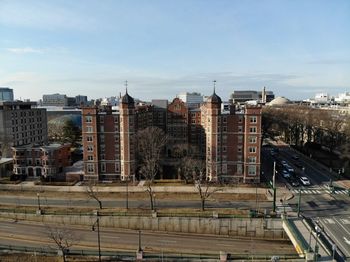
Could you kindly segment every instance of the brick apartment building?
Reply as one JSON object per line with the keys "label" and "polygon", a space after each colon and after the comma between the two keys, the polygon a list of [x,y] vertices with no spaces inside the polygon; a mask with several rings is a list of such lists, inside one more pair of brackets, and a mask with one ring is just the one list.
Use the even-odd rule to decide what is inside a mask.
{"label": "brick apartment building", "polygon": [[150,126],[156,126],[163,129],[169,138],[166,147],[164,159],[171,157],[172,146],[179,144],[191,144],[197,147],[206,163],[207,178],[212,181],[225,180],[243,181],[247,183],[260,181],[261,118],[261,107],[248,105],[238,109],[231,103],[224,108],[221,98],[215,92],[197,108],[189,108],[181,99],[176,98],[169,104],[165,103],[160,107],[155,104],[136,106],[134,100],[127,92],[121,99],[119,110],[113,110],[108,106],[83,107],[82,112],[82,132],[84,152],[84,179],[98,181],[135,179],[137,170],[137,142],[136,137],[137,131]]}
{"label": "brick apartment building", "polygon": [[36,102],[8,101],[0,102],[0,143],[4,142],[8,143],[10,147],[13,146],[20,146],[29,144],[33,143],[42,144],[48,142],[47,129],[47,119],[46,110],[41,108],[36,108]]}
{"label": "brick apartment building", "polygon": [[53,177],[58,174],[63,172],[63,168],[70,165],[70,144],[51,144],[45,146],[33,145],[19,146],[13,148],[13,171],[14,175],[31,177],[32,178],[39,177],[41,176],[45,178]]}

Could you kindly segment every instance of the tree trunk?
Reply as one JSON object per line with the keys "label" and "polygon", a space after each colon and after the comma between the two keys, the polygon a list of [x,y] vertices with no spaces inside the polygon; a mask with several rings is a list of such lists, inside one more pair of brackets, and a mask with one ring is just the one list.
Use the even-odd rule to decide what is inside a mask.
{"label": "tree trunk", "polygon": [[202,197],[201,200],[201,210],[204,211],[205,211],[205,198]]}
{"label": "tree trunk", "polygon": [[102,209],[103,208],[102,205],[102,201],[100,200],[98,200],[99,208]]}

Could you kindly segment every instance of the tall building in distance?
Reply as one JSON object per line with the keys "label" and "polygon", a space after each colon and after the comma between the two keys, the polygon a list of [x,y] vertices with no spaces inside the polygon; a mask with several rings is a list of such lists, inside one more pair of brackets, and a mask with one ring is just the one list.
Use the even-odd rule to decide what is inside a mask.
{"label": "tall building in distance", "polygon": [[266,91],[266,90],[265,86],[262,91],[244,90],[235,90],[230,96],[230,97],[234,103],[237,103],[242,104],[247,102],[248,101],[257,101],[258,103],[262,103],[264,104],[269,102],[273,100],[275,97],[274,93],[271,91]]}
{"label": "tall building in distance", "polygon": [[[208,179],[212,181],[236,181],[251,183],[260,181],[261,119],[261,107],[250,105],[238,108],[232,103],[224,107],[221,99],[214,90],[213,94],[198,107],[192,108],[178,97],[170,103],[159,100],[153,100],[154,104],[136,105],[133,98],[127,93],[123,96],[118,110],[114,110],[109,106],[82,107],[82,131],[84,154],[84,179],[97,181],[112,180],[133,180],[137,175],[137,144],[136,137],[137,131],[150,126],[157,126],[163,129],[169,138],[162,158],[166,160],[172,157],[173,146],[184,144],[196,146],[199,150],[201,157],[206,162],[206,174]],[[176,173],[171,161],[163,161],[164,176],[169,176],[172,172]]]}
{"label": "tall building in distance", "polygon": [[11,89],[7,87],[0,87],[0,101],[13,101],[14,99],[13,89]]}
{"label": "tall building in distance", "polygon": [[182,92],[177,95],[177,98],[181,99],[187,106],[192,107],[199,107],[199,106],[203,101],[203,97],[200,93],[194,92],[191,93],[187,92]]}

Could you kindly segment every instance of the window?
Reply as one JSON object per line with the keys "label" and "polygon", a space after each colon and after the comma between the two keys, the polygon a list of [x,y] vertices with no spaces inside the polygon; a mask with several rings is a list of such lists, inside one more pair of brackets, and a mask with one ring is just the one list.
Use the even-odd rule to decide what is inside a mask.
{"label": "window", "polygon": [[223,123],[226,123],[227,121],[227,117],[223,117]]}
{"label": "window", "polygon": [[240,123],[244,122],[243,121],[243,117],[241,116],[239,116],[238,121]]}
{"label": "window", "polygon": [[254,165],[249,165],[248,168],[248,175],[256,175],[256,166]]}
{"label": "window", "polygon": [[238,126],[238,132],[243,132],[243,126]]}
{"label": "window", "polygon": [[100,132],[104,132],[104,126],[102,125],[100,125]]}
{"label": "window", "polygon": [[92,142],[93,141],[93,137],[92,136],[88,136],[86,137],[87,141],[88,142]]}
{"label": "window", "polygon": [[243,137],[244,136],[240,135],[238,137],[238,142],[239,144],[243,143]]}
{"label": "window", "polygon": [[249,131],[251,132],[249,133],[256,133],[257,131],[256,132],[256,127],[250,127]]}
{"label": "window", "polygon": [[93,161],[93,156],[92,155],[88,155],[88,161]]}
{"label": "window", "polygon": [[101,154],[100,156],[100,160],[105,160],[105,154]]}
{"label": "window", "polygon": [[248,157],[248,163],[256,163],[256,157]]}
{"label": "window", "polygon": [[249,147],[249,153],[256,153],[256,147]]}
{"label": "window", "polygon": [[89,145],[87,147],[87,151],[90,152],[94,151],[93,150],[93,146]]}
{"label": "window", "polygon": [[92,116],[87,116],[85,117],[86,123],[91,123],[92,121]]}
{"label": "window", "polygon": [[87,126],[87,130],[86,128],[87,131],[85,131],[89,133],[93,132],[93,128],[91,126]]}
{"label": "window", "polygon": [[94,165],[92,164],[88,164],[87,167],[87,172],[89,173],[93,173],[94,171]]}
{"label": "window", "polygon": [[104,123],[104,116],[100,116],[100,123]]}
{"label": "window", "polygon": [[250,123],[257,123],[257,117],[255,116],[250,116]]}
{"label": "window", "polygon": [[106,163],[101,163],[101,172],[106,172]]}
{"label": "window", "polygon": [[249,136],[249,143],[254,144],[257,142],[257,137],[253,136]]}
{"label": "window", "polygon": [[120,172],[120,165],[121,164],[117,163],[115,165],[115,170],[116,172]]}
{"label": "window", "polygon": [[237,149],[238,152],[242,152],[242,146],[238,146]]}
{"label": "window", "polygon": [[237,174],[242,174],[242,164],[238,164],[237,167]]}
{"label": "window", "polygon": [[105,138],[104,135],[100,135],[100,143],[104,143],[105,142]]}

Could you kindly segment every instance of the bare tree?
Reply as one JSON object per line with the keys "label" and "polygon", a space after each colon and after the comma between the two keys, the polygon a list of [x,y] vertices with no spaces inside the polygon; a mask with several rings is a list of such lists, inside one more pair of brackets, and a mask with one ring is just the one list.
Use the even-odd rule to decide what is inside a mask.
{"label": "bare tree", "polygon": [[181,179],[185,180],[186,184],[192,181],[193,181],[193,175],[196,158],[198,158],[199,155],[198,148],[189,144],[179,144],[174,147],[174,155],[178,160],[177,168]]}
{"label": "bare tree", "polygon": [[63,226],[65,227],[53,227],[47,226],[47,231],[49,239],[51,240],[62,253],[63,261],[65,262],[66,260],[66,256],[68,250],[69,252],[69,248],[78,243],[79,238],[74,233],[70,228]]}
{"label": "bare tree", "polygon": [[166,142],[167,138],[164,132],[160,128],[154,127],[148,127],[139,131],[137,135],[138,141],[138,154],[140,166],[139,172],[146,181],[147,189],[148,194],[150,199],[150,204],[151,210],[154,210],[154,198],[153,185],[155,177],[160,170],[160,159],[161,153]]}
{"label": "bare tree", "polygon": [[195,186],[200,197],[201,201],[201,210],[204,211],[205,209],[205,203],[208,198],[213,194],[216,192],[220,191],[221,189],[214,187],[213,188],[214,184],[207,179],[206,174],[206,168],[205,161],[201,160],[196,160],[194,163]]}
{"label": "bare tree", "polygon": [[102,201],[101,201],[98,189],[99,188],[95,185],[97,184],[88,183],[85,187],[85,191],[88,196],[93,199],[98,203],[99,207],[99,209],[101,209],[103,208]]}

